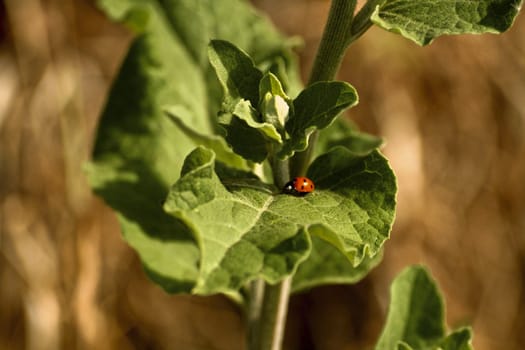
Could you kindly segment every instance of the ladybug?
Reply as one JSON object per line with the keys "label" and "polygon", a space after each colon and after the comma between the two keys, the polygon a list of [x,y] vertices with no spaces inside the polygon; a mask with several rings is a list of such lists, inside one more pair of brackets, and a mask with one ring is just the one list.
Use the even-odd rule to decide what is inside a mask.
{"label": "ladybug", "polygon": [[313,192],[315,187],[313,181],[305,177],[296,177],[284,185],[283,193],[289,194],[297,196],[304,196],[309,193]]}

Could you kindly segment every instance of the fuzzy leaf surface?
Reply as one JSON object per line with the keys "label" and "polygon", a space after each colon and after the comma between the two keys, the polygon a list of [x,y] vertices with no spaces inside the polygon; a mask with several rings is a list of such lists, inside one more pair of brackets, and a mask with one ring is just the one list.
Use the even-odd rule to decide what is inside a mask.
{"label": "fuzzy leaf surface", "polygon": [[311,236],[316,236],[331,244],[356,268],[366,257],[374,257],[380,250],[390,231],[394,215],[396,185],[394,176],[385,159],[376,151],[364,157],[353,156],[345,149],[339,148],[321,157],[312,164],[310,177],[317,183],[316,192],[302,198],[284,194],[252,179],[245,183],[234,180],[224,186],[215,172],[214,153],[201,147],[191,153],[186,160],[180,179],[172,187],[164,207],[166,211],[191,227],[199,242],[202,254],[199,279],[194,292],[199,294],[228,293],[235,291],[246,282],[257,277],[262,277],[270,283],[274,283],[295,272],[297,266],[309,256],[311,248]]}
{"label": "fuzzy leaf surface", "polygon": [[503,32],[510,28],[522,4],[522,0],[401,0],[387,0],[377,7],[371,17],[374,23],[384,29],[400,34],[420,45],[426,45],[430,43],[436,38],[443,35],[498,33]]}
{"label": "fuzzy leaf surface", "polygon": [[[96,3],[110,17],[125,24],[137,33],[111,90],[98,130],[93,159],[87,170],[93,190],[117,212],[124,238],[138,253],[150,277],[169,292],[191,292],[199,275],[200,253],[191,228],[164,212],[162,206],[171,184],[178,179],[185,156],[198,144],[203,143],[216,150],[218,159],[230,166],[243,169],[247,162],[235,154],[214,134],[217,127],[217,114],[223,98],[221,88],[207,59],[208,42],[212,37],[231,41],[248,52],[257,63],[269,63],[280,57],[284,65],[283,74],[295,69],[284,38],[262,17],[243,1],[235,0],[208,1],[204,0],[100,0]],[[173,121],[165,115],[165,109],[173,108]]]}
{"label": "fuzzy leaf surface", "polygon": [[[368,257],[355,268],[342,253],[332,245],[314,237],[312,241],[312,251],[309,258],[301,264],[293,280],[293,291],[295,292],[325,284],[353,284],[358,282],[363,278],[376,266],[382,261],[382,254],[378,254],[372,258]],[[382,145],[383,139],[358,131],[357,126],[347,119],[338,118],[328,127],[322,130],[316,146],[316,156],[320,155],[337,146],[345,148],[354,155],[365,156]]]}
{"label": "fuzzy leaf surface", "polygon": [[286,123],[285,128],[289,135],[289,139],[284,144],[279,154],[282,159],[292,155],[297,151],[304,151],[308,145],[308,135],[316,129],[322,129],[331,124],[334,119],[344,110],[357,104],[358,102],[358,96],[356,90],[349,84],[345,82],[332,81],[330,82],[318,82],[309,86],[298,95],[293,101],[293,112]]}
{"label": "fuzzy leaf surface", "polygon": [[408,350],[424,349],[469,350],[473,349],[470,344],[471,338],[470,330],[466,328],[458,330],[446,336],[445,318],[443,301],[438,288],[435,282],[425,268],[418,266],[412,266],[401,272],[391,285],[391,301],[386,323],[375,350],[391,349]]}
{"label": "fuzzy leaf surface", "polygon": [[384,242],[389,236],[395,213],[397,186],[395,176],[386,159],[376,150],[364,156],[356,154],[343,147],[336,147],[316,158],[308,170],[308,177],[315,182],[317,195],[312,197],[322,213],[324,219],[328,224],[310,226],[310,232],[329,242],[336,247],[348,257],[354,266],[359,265],[366,255],[375,256],[380,250]]}
{"label": "fuzzy leaf surface", "polygon": [[229,190],[222,184],[215,171],[215,154],[211,151],[200,146],[187,157],[179,180],[171,189],[164,207],[166,211],[192,227],[199,242],[202,254],[200,275],[194,293],[200,294],[227,293],[235,292],[246,282],[260,275],[273,284],[293,272],[301,261],[305,259],[310,249],[310,241],[304,230],[300,226],[277,213],[273,213],[271,209],[274,204],[274,196],[267,186],[260,182],[252,181],[245,183],[236,182],[229,185]]}

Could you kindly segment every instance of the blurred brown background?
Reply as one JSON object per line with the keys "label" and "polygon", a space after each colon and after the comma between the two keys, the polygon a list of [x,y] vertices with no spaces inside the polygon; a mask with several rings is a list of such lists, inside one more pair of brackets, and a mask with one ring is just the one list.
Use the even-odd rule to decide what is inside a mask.
{"label": "blurred brown background", "polygon": [[[352,83],[360,93],[360,104],[350,115],[364,130],[387,138],[385,150],[399,178],[399,204],[396,224],[382,264],[357,286],[326,286],[292,298],[286,349],[371,349],[380,330],[387,310],[389,285],[394,276],[408,264],[423,263],[429,266],[445,294],[449,326],[473,325],[475,349],[523,349],[525,342],[525,21],[522,13],[511,30],[503,35],[466,36],[442,38],[423,49],[397,36],[374,28],[350,48],[339,77]],[[97,122],[107,91],[132,37],[127,30],[108,21],[88,0],[5,0],[0,8],[0,349],[242,349],[244,331],[239,310],[224,297],[169,296],[146,279],[135,253],[122,241],[114,213],[90,193],[81,165],[88,160]],[[328,9],[329,0],[253,0],[285,33],[304,37],[304,47],[298,51],[306,78]]]}

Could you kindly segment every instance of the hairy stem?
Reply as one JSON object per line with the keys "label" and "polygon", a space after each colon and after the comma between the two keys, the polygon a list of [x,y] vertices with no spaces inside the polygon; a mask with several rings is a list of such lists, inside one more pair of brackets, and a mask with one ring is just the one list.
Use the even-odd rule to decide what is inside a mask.
{"label": "hairy stem", "polygon": [[347,39],[346,43],[349,45],[356,40],[366,32],[373,24],[370,19],[376,7],[382,5],[386,0],[368,0],[356,15],[353,21],[351,28],[351,35]]}
{"label": "hairy stem", "polygon": [[270,159],[271,159],[271,164],[273,175],[273,179],[274,183],[278,188],[282,188],[289,179],[290,178],[289,169],[289,163],[287,160],[283,161],[279,159],[273,154]]}
{"label": "hairy stem", "polygon": [[291,275],[276,285],[266,285],[265,289],[263,305],[262,307],[260,321],[260,331],[259,335],[260,339],[260,347],[256,350],[280,350],[284,334],[289,297],[292,279]]}
{"label": "hairy stem", "polygon": [[[251,282],[249,304],[247,310],[248,329],[247,340],[247,345],[249,350],[279,350],[283,339],[292,277],[288,277],[276,285],[272,285],[266,284],[261,278]],[[274,183],[278,188],[282,188],[289,178],[289,168],[287,160],[283,161],[277,158],[275,154],[276,149],[270,149],[270,163],[272,170]]]}
{"label": "hairy stem", "polygon": [[265,288],[265,284],[264,280],[260,279],[256,279],[250,283],[250,287],[249,302],[247,313],[248,328],[247,343],[247,348],[251,350],[259,349],[260,339],[260,321],[262,309]]}
{"label": "hairy stem", "polygon": [[351,29],[353,18],[353,14],[356,4],[356,0],[333,0],[331,6],[325,28],[309,78],[308,85],[320,81],[324,81],[333,80],[339,68],[348,44],[347,42],[348,38],[351,34]]}
{"label": "hairy stem", "polygon": [[[319,81],[329,81],[334,79],[343,59],[346,49],[351,42],[352,32],[353,15],[356,4],[356,0],[332,0],[332,2],[327,21],[312,69],[309,77],[308,86]],[[308,147],[305,151],[296,153],[291,162],[291,173],[295,176],[301,176],[305,174],[312,157],[318,135],[315,131],[310,137]]]}

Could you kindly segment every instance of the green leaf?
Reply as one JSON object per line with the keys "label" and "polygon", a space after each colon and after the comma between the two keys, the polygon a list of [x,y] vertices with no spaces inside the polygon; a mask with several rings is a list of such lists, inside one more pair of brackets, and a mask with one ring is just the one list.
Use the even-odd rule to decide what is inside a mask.
{"label": "green leaf", "polygon": [[470,342],[470,331],[466,329],[457,331],[448,336],[445,335],[444,312],[443,301],[437,286],[425,268],[417,265],[404,270],[393,282],[391,288],[391,303],[385,327],[376,347],[377,350],[390,349],[428,349],[467,350],[471,349]]}
{"label": "green leaf", "polygon": [[383,254],[380,252],[371,258],[366,256],[361,264],[355,267],[353,265],[343,253],[331,244],[315,236],[312,239],[312,250],[307,260],[302,263],[294,276],[293,280],[292,291],[295,293],[303,291],[317,286],[329,284],[352,284],[356,283],[366,276],[369,272],[381,262]]}
{"label": "green leaf", "polygon": [[234,106],[232,106],[232,112],[226,111],[221,113],[219,117],[219,123],[224,128],[225,134],[225,139],[235,152],[248,160],[258,163],[264,161],[267,157],[270,144],[275,143],[279,144],[283,142],[281,135],[273,124],[268,122],[259,122],[260,115],[251,105],[249,101],[242,99]]}
{"label": "green leaf", "polygon": [[229,102],[236,104],[239,99],[244,99],[250,101],[252,106],[257,106],[259,102],[259,83],[262,77],[262,72],[256,68],[250,56],[236,46],[229,42],[221,40],[212,40],[209,46],[209,57],[211,65],[213,66],[220,82],[223,87],[225,95],[225,99]]}
{"label": "green leaf", "polygon": [[259,86],[262,76],[262,72],[256,68],[251,58],[244,52],[229,42],[214,39],[210,44],[209,51],[210,62],[214,68],[225,93],[224,109],[219,118],[219,123],[223,126],[226,133],[226,140],[235,152],[247,159],[256,162],[262,162],[268,156],[267,145],[268,141],[282,143],[281,135],[272,123],[262,122],[260,114],[253,108],[259,104]]}
{"label": "green leaf", "polygon": [[[277,31],[266,16],[262,16],[244,0],[222,0],[218,1],[200,0],[164,0],[159,3],[171,26],[184,45],[195,62],[201,66],[206,80],[206,87],[209,97],[208,101],[210,114],[214,122],[223,100],[220,86],[213,68],[209,65],[208,54],[210,39],[219,39],[229,41],[249,54],[257,65],[263,66],[277,64],[284,66],[282,72],[288,79],[291,86],[300,85],[296,60],[291,51],[291,42]],[[139,4],[145,0],[138,0]]]}
{"label": "green leaf", "polygon": [[[157,15],[149,6],[149,19],[145,34],[139,36],[132,45],[113,86],[100,122],[93,158],[93,165],[87,169],[93,190],[104,199],[108,205],[117,210],[124,237],[129,244],[137,250],[146,269],[152,279],[162,282],[163,287],[170,292],[188,292],[197,276],[199,253],[190,231],[185,226],[163,213],[162,204],[170,185],[177,177],[185,155],[195,146],[164,114],[161,106],[173,100],[179,101],[195,115],[207,115],[206,108],[195,100],[205,99],[204,84],[198,68],[188,56],[175,37],[168,30],[162,17]],[[205,118],[192,120],[196,127],[205,131],[211,129]],[[189,83],[185,85],[169,83],[168,78],[174,76]],[[177,140],[176,148],[172,140]]]}
{"label": "green leaf", "polygon": [[109,206],[117,209],[118,217],[125,240],[137,251],[150,278],[161,285],[167,292],[190,292],[198,275],[198,263],[200,256],[196,243],[190,230],[180,222],[163,212],[162,205],[165,195],[166,188],[157,174],[151,172],[138,160],[136,164],[125,162],[119,157],[108,158],[86,166],[91,184],[97,194],[103,198]]}
{"label": "green leaf", "polygon": [[322,129],[326,127],[344,110],[357,104],[358,102],[358,95],[354,88],[349,84],[344,82],[333,81],[331,82],[318,82],[311,85],[301,92],[293,102],[293,111],[285,125],[286,129],[290,136],[279,153],[279,158],[285,158],[293,155],[295,151],[301,151],[306,149],[309,134],[316,129]]}
{"label": "green leaf", "polygon": [[292,102],[285,92],[278,78],[273,73],[266,73],[260,81],[259,94],[261,100],[259,104],[261,112],[265,121],[270,123],[280,132],[284,132],[284,125],[289,113],[290,107]]}
{"label": "green leaf", "polygon": [[472,350],[471,340],[472,338],[472,332],[470,328],[463,328],[453,332],[440,342],[439,347],[443,350]]}
{"label": "green leaf", "polygon": [[245,159],[258,163],[263,162],[268,156],[267,140],[263,134],[258,130],[252,127],[244,120],[229,112],[224,112],[218,117],[224,127],[225,135],[224,137],[235,153],[241,156]]}
{"label": "green leaf", "polygon": [[[263,116],[264,120],[273,125],[275,129],[279,131],[280,133],[284,133],[284,126],[286,118],[288,117],[290,108],[288,103],[281,96],[277,95],[273,95],[269,93],[266,93],[261,104],[261,109]],[[279,141],[282,143],[282,136]]]}
{"label": "green leaf", "polygon": [[265,74],[260,81],[259,88],[259,95],[261,98],[261,102],[263,102],[262,97],[268,93],[282,97],[285,101],[289,101],[290,99],[286,94],[279,79],[276,76],[270,72]]}
{"label": "green leaf", "polygon": [[260,163],[266,159],[268,155],[268,148],[270,143],[281,143],[282,139],[280,134],[274,125],[268,122],[258,122],[259,116],[257,111],[253,109],[249,101],[242,99],[233,107],[233,112],[222,112],[219,117],[219,123],[224,128],[226,141],[236,153],[248,160],[258,163]]}
{"label": "green leaf", "polygon": [[[287,70],[291,72],[297,71],[293,61],[289,56],[291,41],[280,34],[266,16],[260,14],[244,0],[222,0],[218,1],[202,0],[164,0],[159,1],[171,25],[178,34],[185,46],[189,48],[194,59],[203,66],[208,66],[208,45],[211,39],[219,39],[228,41],[248,52],[257,64],[272,63],[277,57],[286,60]],[[144,0],[134,0],[140,2]]]}
{"label": "green leaf", "polygon": [[137,31],[143,31],[148,25],[151,8],[149,2],[134,0],[125,1],[105,0],[97,0],[97,6],[104,10],[109,17],[115,21],[123,22],[130,26]]}
{"label": "green leaf", "polygon": [[349,258],[354,267],[360,264],[367,254],[372,257],[379,252],[384,242],[389,236],[395,213],[397,187],[395,177],[387,161],[378,151],[374,151],[365,156],[359,156],[342,147],[337,147],[315,159],[308,171],[308,177],[315,181],[317,196],[313,196],[323,218],[323,225],[311,225],[309,232],[313,233],[334,245]]}
{"label": "green leaf", "polygon": [[[304,87],[297,70],[291,70],[289,67],[291,62],[295,62],[296,56],[291,52],[287,52],[280,56],[272,57],[269,67],[262,67],[264,73],[271,73],[275,75],[279,81],[282,86],[283,90],[289,96],[296,96],[302,91]],[[301,45],[293,43],[292,47],[296,47]],[[298,41],[303,42],[299,38]]]}
{"label": "green leaf", "polygon": [[371,18],[374,23],[387,30],[400,34],[420,45],[426,45],[430,43],[436,38],[443,35],[494,33],[501,33],[510,28],[521,7],[522,0],[479,0],[475,1],[455,0],[386,0],[382,5],[377,6]]}
{"label": "green leaf", "polygon": [[165,112],[183,133],[196,144],[205,146],[213,150],[216,154],[218,160],[231,166],[240,169],[248,170],[249,166],[245,160],[234,152],[227,145],[224,138],[218,135],[201,133],[190,126],[192,122],[191,117],[191,112],[179,105],[169,107],[165,108]]}
{"label": "green leaf", "polygon": [[172,29],[176,33],[195,61],[204,67],[208,65],[207,46],[210,40],[218,38],[229,41],[249,52],[257,63],[265,62],[271,64],[278,58],[284,59],[287,73],[289,71],[295,75],[296,70],[289,48],[296,39],[286,39],[275,29],[266,16],[261,16],[253,7],[249,6],[242,0],[223,0],[217,1],[197,0],[97,0],[97,5],[110,17],[116,21],[123,21],[136,27],[144,21],[148,14],[140,16],[129,14],[135,11],[140,11],[152,5],[165,15]]}
{"label": "green leaf", "polygon": [[415,350],[407,344],[401,341],[399,341],[396,348],[398,350]]}
{"label": "green leaf", "polygon": [[271,212],[270,208],[274,202],[274,196],[263,183],[251,181],[249,186],[242,182],[238,185],[230,184],[230,192],[223,186],[215,172],[214,155],[212,151],[199,147],[187,157],[180,180],[172,187],[165,204],[165,210],[192,227],[199,242],[202,253],[200,277],[193,292],[198,294],[227,293],[235,292],[246,282],[260,275],[273,284],[293,272],[310,251],[310,241],[304,230],[294,223],[286,220]]}
{"label": "green leaf", "polygon": [[[118,214],[124,238],[138,253],[149,276],[169,292],[190,292],[193,288],[199,274],[200,254],[191,228],[163,212],[162,205],[170,186],[178,178],[185,156],[200,142],[216,150],[218,159],[230,166],[243,170],[247,162],[231,152],[215,134],[217,127],[217,115],[223,96],[219,84],[206,58],[210,37],[230,40],[250,53],[257,63],[271,64],[271,60],[284,59],[286,70],[292,72],[297,68],[290,55],[287,42],[268,22],[243,1],[235,0],[208,1],[204,0],[98,0],[98,4],[111,18],[124,22],[138,33],[113,85],[99,126],[92,163],[86,168],[93,188]],[[173,121],[166,117],[165,109],[175,105]]]}
{"label": "green leaf", "polygon": [[[311,244],[310,235],[316,235],[337,247],[346,257],[352,266],[358,266],[367,256],[372,257],[378,254],[390,231],[393,219],[396,186],[394,176],[385,159],[375,151],[365,157],[358,157],[341,148],[321,157],[313,164],[311,177],[317,184],[316,192],[301,198],[281,193],[276,189],[251,178],[249,182],[232,179],[223,185],[215,172],[214,156],[212,151],[197,147],[187,158],[182,176],[171,189],[164,207],[167,212],[175,216],[192,228],[199,242],[202,254],[200,276],[194,293],[207,294],[220,292],[231,293],[248,281],[260,276],[272,284],[293,273],[299,264],[309,256]],[[317,248],[321,253],[323,249],[320,244]]]}
{"label": "green leaf", "polygon": [[282,143],[282,138],[280,134],[272,123],[266,122],[260,122],[256,120],[259,116],[257,111],[253,108],[249,102],[245,100],[240,100],[236,105],[234,109],[233,114],[243,120],[251,127],[257,130],[263,134],[268,139],[277,143]]}

